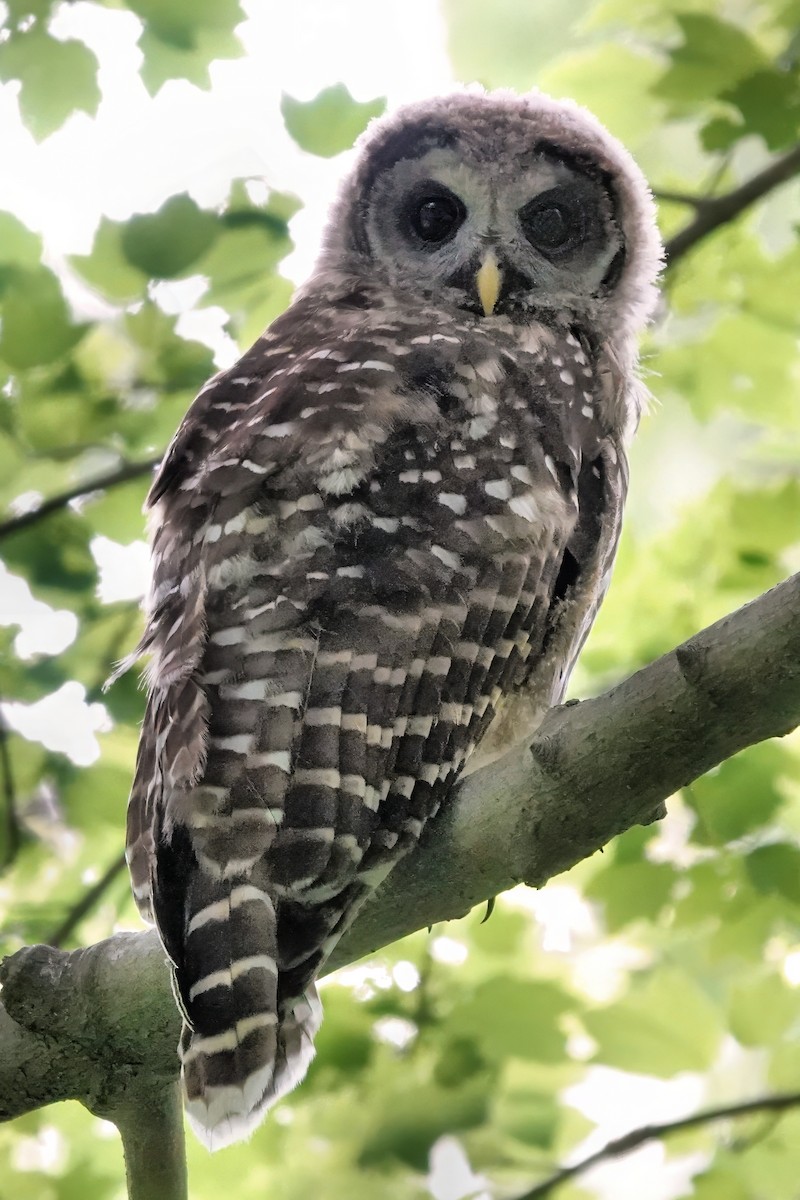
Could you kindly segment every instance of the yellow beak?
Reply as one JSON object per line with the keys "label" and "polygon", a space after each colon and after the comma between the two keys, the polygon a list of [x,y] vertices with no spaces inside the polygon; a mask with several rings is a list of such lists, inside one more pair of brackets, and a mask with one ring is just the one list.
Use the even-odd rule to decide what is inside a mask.
{"label": "yellow beak", "polygon": [[486,254],[476,275],[476,283],[479,300],[486,316],[492,315],[500,293],[502,277],[494,252],[490,250]]}

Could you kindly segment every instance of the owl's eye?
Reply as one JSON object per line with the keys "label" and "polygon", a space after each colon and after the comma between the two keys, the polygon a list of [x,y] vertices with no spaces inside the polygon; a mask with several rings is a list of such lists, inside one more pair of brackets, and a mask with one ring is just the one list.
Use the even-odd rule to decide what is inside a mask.
{"label": "owl's eye", "polygon": [[466,218],[466,209],[458,197],[445,191],[416,196],[408,212],[409,223],[414,234],[423,241],[430,244],[440,244],[450,239]]}
{"label": "owl's eye", "polygon": [[526,237],[531,244],[545,254],[555,255],[562,254],[576,247],[584,238],[586,231],[585,212],[577,196],[563,188],[554,188],[528,203],[519,213],[521,224]]}

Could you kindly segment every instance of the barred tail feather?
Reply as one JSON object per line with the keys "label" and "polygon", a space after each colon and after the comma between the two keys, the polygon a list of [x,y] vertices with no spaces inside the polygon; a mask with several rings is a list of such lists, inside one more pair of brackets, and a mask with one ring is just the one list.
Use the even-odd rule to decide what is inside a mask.
{"label": "barred tail feather", "polygon": [[313,1039],[321,1021],[321,1006],[312,985],[301,998],[288,1004],[278,995],[277,919],[270,895],[250,881],[213,879],[200,870],[190,884],[186,912],[192,914],[185,928],[182,959],[175,969],[176,992],[185,1020],[179,1048],[187,1116],[197,1136],[212,1151],[251,1135],[266,1110],[303,1078],[314,1055]]}
{"label": "barred tail feather", "polygon": [[[238,1042],[235,1050],[202,1048],[202,1040],[185,1025],[180,1045],[186,1114],[194,1133],[213,1152],[250,1136],[260,1124],[266,1111],[303,1080],[315,1053],[313,1040],[321,1022],[322,1010],[315,986],[311,984],[305,994],[278,1020],[260,1027],[241,1037],[243,1021],[225,1031],[225,1042]],[[276,1015],[264,1013],[265,1018]]]}

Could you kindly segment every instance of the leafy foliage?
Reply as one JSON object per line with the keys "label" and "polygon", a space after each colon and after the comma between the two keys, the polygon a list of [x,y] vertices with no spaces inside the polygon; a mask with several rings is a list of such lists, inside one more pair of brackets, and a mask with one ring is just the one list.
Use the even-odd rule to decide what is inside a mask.
{"label": "leafy foliage", "polygon": [[301,148],[311,153],[325,157],[333,156],[349,148],[371,119],[381,114],[385,106],[385,100],[381,99],[360,105],[354,101],[344,85],[339,84],[325,89],[312,101],[305,103],[285,94],[282,99],[281,109],[288,131]]}
{"label": "leafy foliage", "polygon": [[[211,1159],[191,1145],[192,1194],[200,1198],[228,1191],[233,1168],[240,1198],[426,1196],[431,1151],[441,1137],[458,1137],[475,1171],[503,1192],[523,1191],[575,1148],[594,1126],[576,1107],[596,1067],[614,1068],[609,1078],[697,1079],[706,1103],[797,1087],[800,1076],[800,774],[797,737],[742,753],[674,798],[664,825],[634,830],[535,897],[520,891],[501,899],[487,925],[476,912],[453,926],[415,935],[324,986],[326,1017],[310,1078],[247,1145]],[[0,686],[9,724],[24,729],[21,707],[62,695],[97,708],[99,756],[8,730],[0,744],[0,855],[6,950],[51,936],[119,852],[143,695],[129,676],[103,695],[102,682],[137,639],[137,600],[100,598],[100,547],[127,545],[142,537],[141,505],[153,463],[214,364],[212,352],[164,302],[163,281],[199,281],[189,314],[223,308],[226,332],[243,349],[286,304],[291,289],[277,268],[291,248],[288,224],[299,203],[278,191],[258,200],[249,180],[232,179],[223,204],[200,203],[183,190],[152,211],[100,219],[91,249],[54,264],[31,221],[0,211],[0,553],[6,568],[78,631],[61,653],[27,655],[13,628],[2,627]],[[634,445],[629,515],[613,587],[576,673],[573,692],[586,695],[610,684],[798,568],[798,340],[800,198],[794,183],[718,229],[669,270],[663,314],[646,347],[647,380],[658,399]],[[493,86],[540,87],[587,102],[629,145],[664,198],[660,218],[667,237],[694,216],[674,195],[724,194],[800,141],[799,8],[783,2],[580,0],[541,6],[518,0],[442,0],[454,73]],[[99,100],[96,55],[82,41],[53,32],[50,0],[8,0],[0,51],[0,78],[17,87],[22,115],[36,138],[45,138],[76,112],[95,114]],[[119,1149],[78,1106],[61,1106],[0,1129],[0,1175],[20,1198],[119,1195]],[[796,1197],[799,1113],[768,1123],[751,1117],[734,1139],[702,1127],[685,1133],[669,1154],[703,1154],[691,1187],[702,1200]],[[151,93],[176,77],[207,88],[211,61],[240,53],[238,0],[126,0],[140,24],[141,77]],[[303,150],[325,158],[346,149],[384,101],[360,104],[338,83],[308,103],[282,98],[285,126]],[[136,921],[124,876],[118,875],[69,937],[78,945]],[[19,518],[41,499],[80,494],[27,524]],[[656,1194],[645,1176],[639,1194]]]}

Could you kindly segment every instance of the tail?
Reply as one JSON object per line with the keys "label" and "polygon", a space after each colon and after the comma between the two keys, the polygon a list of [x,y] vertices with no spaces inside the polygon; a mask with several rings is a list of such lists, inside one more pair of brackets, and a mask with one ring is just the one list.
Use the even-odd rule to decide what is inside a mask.
{"label": "tail", "polygon": [[[159,922],[164,943],[173,962],[174,991],[185,1020],[179,1047],[187,1116],[196,1135],[212,1151],[250,1136],[268,1109],[302,1080],[314,1055],[313,1040],[322,1018],[321,1006],[313,983],[309,983],[301,997],[288,1000],[280,995],[277,960],[277,919],[271,896],[251,880],[210,878],[204,871],[194,871],[179,912],[185,913],[187,922],[178,935],[179,955],[169,930]],[[156,917],[175,911],[168,903],[161,905],[156,892]]]}

